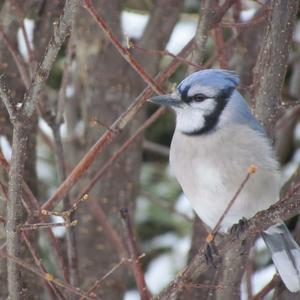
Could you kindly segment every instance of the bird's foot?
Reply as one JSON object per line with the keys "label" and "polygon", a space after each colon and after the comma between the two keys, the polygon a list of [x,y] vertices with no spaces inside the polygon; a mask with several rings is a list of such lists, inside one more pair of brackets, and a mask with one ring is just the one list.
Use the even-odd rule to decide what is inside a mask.
{"label": "bird's foot", "polygon": [[247,226],[247,222],[248,222],[246,218],[241,218],[243,219],[240,219],[238,223],[235,224],[231,227],[230,232],[232,234],[236,234],[237,238],[240,238],[240,234],[243,233]]}
{"label": "bird's foot", "polygon": [[207,264],[215,267],[214,260],[214,255],[218,255],[218,251],[216,245],[215,247],[214,238],[214,234],[210,233],[207,237],[206,239],[206,243],[204,251],[205,259]]}

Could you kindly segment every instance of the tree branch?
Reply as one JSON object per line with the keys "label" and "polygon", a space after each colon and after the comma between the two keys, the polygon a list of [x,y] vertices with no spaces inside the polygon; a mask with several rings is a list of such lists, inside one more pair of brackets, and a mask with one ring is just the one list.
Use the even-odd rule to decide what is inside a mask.
{"label": "tree branch", "polygon": [[54,30],[45,53],[44,57],[37,70],[33,81],[24,98],[23,112],[27,117],[31,117],[35,111],[38,100],[39,94],[43,87],[49,75],[51,69],[54,63],[58,53],[62,45],[66,38],[69,34],[71,30],[73,20],[76,14],[77,9],[79,5],[79,0],[66,0],[64,10],[62,14],[58,23],[54,23]]}
{"label": "tree branch", "polygon": [[299,1],[295,0],[282,1],[278,0],[274,0],[272,3],[271,12],[268,16],[268,26],[266,26],[265,36],[256,65],[254,69],[254,87],[255,111],[259,120],[262,122],[269,135],[272,137],[274,125],[278,117],[278,114],[281,101],[281,91],[284,80],[288,62],[289,49],[299,4]]}
{"label": "tree branch", "polygon": [[16,110],[11,99],[9,95],[9,92],[3,80],[3,76],[1,74],[0,79],[0,96],[9,114],[11,120],[15,119],[16,117]]}

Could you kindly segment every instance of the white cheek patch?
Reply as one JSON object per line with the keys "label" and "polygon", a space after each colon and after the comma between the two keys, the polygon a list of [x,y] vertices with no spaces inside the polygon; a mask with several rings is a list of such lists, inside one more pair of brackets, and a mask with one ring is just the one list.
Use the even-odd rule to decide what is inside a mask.
{"label": "white cheek patch", "polygon": [[211,113],[215,108],[217,104],[215,99],[211,98],[209,98],[201,102],[191,102],[190,105],[192,109],[202,110],[203,115],[207,115]]}
{"label": "white cheek patch", "polygon": [[196,110],[190,107],[186,107],[183,109],[176,109],[176,115],[177,119],[176,124],[176,129],[181,131],[184,132],[192,132],[197,130],[203,127],[205,123],[205,121],[203,111],[199,110]]}

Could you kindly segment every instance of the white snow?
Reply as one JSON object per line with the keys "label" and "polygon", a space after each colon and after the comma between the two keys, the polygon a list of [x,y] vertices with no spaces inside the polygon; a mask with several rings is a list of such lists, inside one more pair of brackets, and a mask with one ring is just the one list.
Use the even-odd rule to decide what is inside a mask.
{"label": "white snow", "polygon": [[[26,61],[28,61],[29,57],[29,53],[28,53],[24,37],[23,33],[19,27],[19,29],[17,34],[18,42],[18,47],[21,54]],[[33,49],[33,37],[34,27],[35,25],[34,20],[29,19],[25,18],[24,21],[24,25],[27,35],[28,35],[29,43],[32,49]]]}
{"label": "white snow", "polygon": [[[195,15],[195,18],[187,20],[182,20],[177,23],[172,33],[169,41],[167,45],[166,49],[174,54],[177,54],[184,46],[194,35],[196,30],[197,24],[197,18]],[[133,38],[137,39],[141,37],[149,19],[149,15],[145,15],[126,11],[123,11],[121,17],[121,23],[124,35]],[[161,49],[152,49],[155,50],[163,50]]]}
{"label": "white snow", "polygon": [[[59,237],[59,238],[64,236],[66,231],[65,227],[64,226],[61,226],[57,227],[52,227],[53,234],[57,237]],[[58,216],[51,216],[51,218],[54,224],[55,223],[59,223],[64,222],[64,219],[62,217]]]}
{"label": "white snow", "polygon": [[149,15],[144,14],[140,14],[127,11],[123,11],[121,15],[121,24],[123,31],[123,33],[131,38],[133,38],[137,39],[141,37],[148,21],[149,19]]}
{"label": "white snow", "polygon": [[196,31],[197,25],[197,20],[196,18],[192,20],[183,20],[176,24],[169,41],[167,45],[167,50],[174,54],[178,54],[181,50],[194,35]]}
{"label": "white snow", "polygon": [[129,290],[128,292],[127,290],[124,296],[123,300],[140,300],[140,296],[138,291],[136,290]]}
{"label": "white snow", "polygon": [[2,136],[0,136],[0,147],[2,152],[4,156],[7,161],[10,161],[12,152],[11,146],[8,141],[6,137]]}
{"label": "white snow", "polygon": [[168,233],[155,238],[151,242],[153,248],[161,247],[163,246],[172,248],[172,251],[169,253],[165,253],[159,256],[153,260],[148,267],[145,276],[146,282],[149,288],[152,293],[157,293],[161,291],[175,276],[178,271],[179,271],[185,266],[188,252],[190,247],[191,241],[190,237],[187,236],[183,237],[179,237],[172,233]]}

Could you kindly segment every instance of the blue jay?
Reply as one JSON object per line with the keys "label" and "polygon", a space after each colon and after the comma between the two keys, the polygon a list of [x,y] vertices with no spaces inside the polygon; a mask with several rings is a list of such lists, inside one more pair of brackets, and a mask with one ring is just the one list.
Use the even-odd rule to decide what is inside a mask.
{"label": "blue jay", "polygon": [[[220,225],[219,233],[227,233],[229,229],[243,218],[252,218],[258,211],[266,209],[279,200],[280,179],[279,168],[272,148],[264,130],[252,114],[244,99],[236,88],[239,83],[239,76],[232,71],[215,69],[209,69],[196,72],[190,75],[181,82],[172,94],[154,97],[149,100],[155,103],[173,108],[176,114],[176,126],[170,149],[170,166],[195,211],[204,223],[212,229],[217,224],[233,196],[246,176],[248,167],[252,165],[257,166],[257,171],[249,180]],[[262,236],[271,253],[273,261],[283,281],[288,289],[293,292],[300,291],[300,249],[283,223],[280,223],[263,232]]]}

